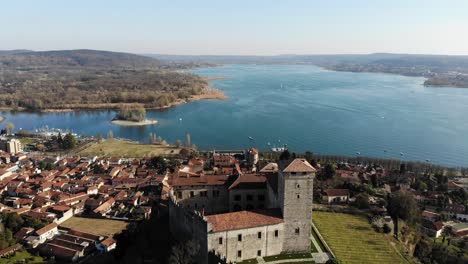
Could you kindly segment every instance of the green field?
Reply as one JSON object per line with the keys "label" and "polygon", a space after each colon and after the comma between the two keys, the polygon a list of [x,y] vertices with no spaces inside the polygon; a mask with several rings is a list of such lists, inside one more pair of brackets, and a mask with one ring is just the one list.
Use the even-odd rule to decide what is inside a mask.
{"label": "green field", "polygon": [[74,229],[80,231],[104,236],[108,236],[112,237],[115,234],[120,232],[126,228],[128,223],[122,221],[106,219],[85,218],[79,217],[73,217],[59,225],[64,227]]}
{"label": "green field", "polygon": [[41,258],[42,257],[31,255],[29,252],[25,251],[17,251],[9,258],[0,258],[0,264],[19,263],[29,263],[33,264],[46,263],[48,263]]}
{"label": "green field", "polygon": [[94,143],[78,153],[82,156],[90,156],[119,157],[137,158],[146,157],[165,155],[174,155],[179,153],[180,149],[175,147],[170,146],[166,146],[145,144],[141,144],[133,142],[112,139],[110,140],[104,140],[99,143]]}
{"label": "green field", "polygon": [[344,263],[407,263],[392,246],[390,243],[390,237],[374,231],[364,216],[359,216],[341,213],[319,212],[313,212],[313,222],[335,255]]}

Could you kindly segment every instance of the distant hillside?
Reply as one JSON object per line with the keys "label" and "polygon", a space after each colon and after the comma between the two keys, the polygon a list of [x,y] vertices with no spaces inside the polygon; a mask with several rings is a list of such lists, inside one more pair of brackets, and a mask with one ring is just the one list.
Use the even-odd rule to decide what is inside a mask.
{"label": "distant hillside", "polygon": [[16,51],[4,52],[0,57],[0,108],[20,110],[55,110],[93,108],[115,108],[122,104],[138,104],[148,108],[156,108],[169,106],[199,95],[206,93],[207,82],[199,76],[175,70],[195,67],[191,64],[162,62],[156,59],[139,55],[126,53],[90,50],[65,50],[63,51]]}
{"label": "distant hillside", "polygon": [[130,68],[159,68],[162,64],[161,62],[153,58],[127,53],[92,50],[63,50],[59,51],[45,51],[37,52],[31,51],[6,53],[0,57],[0,63],[6,66],[13,67],[78,67],[107,67]]}
{"label": "distant hillside", "polygon": [[382,53],[377,53],[373,54],[317,55],[288,55],[266,56],[242,56],[202,55],[198,56],[184,55],[148,55],[157,58],[176,63],[186,63],[191,62],[213,64],[308,64],[317,65],[332,70],[338,71],[361,72],[374,72],[389,73],[410,76],[421,76],[427,78],[425,85],[438,86],[463,87],[468,88],[468,56],[425,55],[400,54]]}

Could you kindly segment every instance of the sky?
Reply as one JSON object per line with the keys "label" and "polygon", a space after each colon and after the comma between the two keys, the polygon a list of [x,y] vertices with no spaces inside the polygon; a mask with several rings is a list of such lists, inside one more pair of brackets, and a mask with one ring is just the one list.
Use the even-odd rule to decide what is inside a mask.
{"label": "sky", "polygon": [[363,54],[381,52],[427,54],[468,55],[468,0],[231,0],[165,0],[0,0],[0,50],[20,49],[43,50],[82,49],[93,49],[140,53],[200,55],[266,55],[289,54]]}

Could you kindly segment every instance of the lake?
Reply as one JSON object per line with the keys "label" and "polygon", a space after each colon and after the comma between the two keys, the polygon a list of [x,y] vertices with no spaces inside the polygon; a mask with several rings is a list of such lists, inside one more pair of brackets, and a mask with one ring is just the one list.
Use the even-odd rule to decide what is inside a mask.
{"label": "lake", "polygon": [[291,151],[302,152],[309,150],[321,154],[360,155],[423,161],[427,159],[434,163],[452,166],[468,166],[468,89],[423,87],[423,78],[371,73],[353,73],[328,71],[312,65],[229,65],[225,67],[197,69],[192,72],[205,76],[222,76],[226,79],[212,81],[213,85],[229,96],[228,100],[208,100],[193,102],[163,111],[149,111],[147,117],[159,120],[158,124],[144,127],[120,127],[108,123],[115,115],[115,111],[83,111],[67,113],[2,113],[7,119],[4,123],[13,122],[17,128],[32,130],[46,125],[56,128],[69,129],[77,133],[96,136],[99,132],[105,136],[110,129],[114,136],[148,142],[150,132],[161,136],[170,143],[179,139],[184,141],[187,133],[191,134],[192,142],[202,150],[221,149],[238,149],[253,146],[266,150],[273,146],[287,145]]}

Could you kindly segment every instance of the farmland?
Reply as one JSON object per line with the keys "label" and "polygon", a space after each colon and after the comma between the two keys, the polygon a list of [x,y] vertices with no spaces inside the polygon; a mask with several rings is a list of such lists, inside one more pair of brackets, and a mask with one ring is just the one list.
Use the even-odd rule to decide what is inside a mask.
{"label": "farmland", "polygon": [[407,263],[392,246],[387,238],[384,234],[375,232],[370,225],[365,217],[341,213],[319,212],[313,212],[313,222],[327,243],[338,258],[345,263]]}

